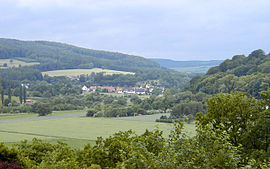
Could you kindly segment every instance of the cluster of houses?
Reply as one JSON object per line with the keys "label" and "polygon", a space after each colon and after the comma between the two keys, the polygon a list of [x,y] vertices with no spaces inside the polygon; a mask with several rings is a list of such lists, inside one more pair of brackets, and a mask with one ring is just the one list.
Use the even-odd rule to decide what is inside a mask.
{"label": "cluster of houses", "polygon": [[88,87],[86,86],[82,86],[81,88],[83,92],[94,92],[98,90],[99,91],[109,93],[116,93],[123,94],[121,93],[133,94],[137,94],[141,95],[150,94],[153,92],[154,88],[152,86],[148,85],[144,86],[146,87],[126,87],[126,88],[110,86],[92,86]]}

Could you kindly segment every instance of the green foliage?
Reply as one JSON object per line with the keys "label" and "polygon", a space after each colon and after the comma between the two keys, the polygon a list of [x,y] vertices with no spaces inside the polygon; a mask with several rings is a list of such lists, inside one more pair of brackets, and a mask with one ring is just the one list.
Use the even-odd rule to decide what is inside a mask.
{"label": "green foliage", "polygon": [[[237,146],[235,147],[241,146],[241,151],[243,156],[251,157],[261,161],[265,159],[269,153],[269,141],[268,137],[269,133],[269,119],[266,118],[269,113],[266,108],[266,104],[264,100],[257,100],[252,97],[247,97],[245,94],[238,92],[230,94],[219,94],[212,98],[208,99],[207,104],[208,109],[206,115],[199,114],[198,118],[199,124],[203,127],[209,125],[213,125],[212,129],[213,131],[220,130],[229,135],[228,139],[232,145]],[[263,94],[267,94],[264,91]]]}
{"label": "green foliage", "polygon": [[269,72],[270,71],[269,66],[270,56],[265,54],[263,50],[255,50],[247,57],[243,55],[238,55],[234,56],[231,60],[227,59],[218,66],[211,68],[206,75],[199,79],[199,77],[195,77],[191,81],[190,85],[187,89],[194,93],[201,92],[213,95],[221,92],[224,93],[229,93],[237,91],[241,91],[253,96],[259,97],[258,93],[261,91],[266,90],[269,86],[270,75]]}
{"label": "green foliage", "polygon": [[177,160],[178,158],[177,165],[181,168],[238,168],[238,164],[240,161],[240,156],[239,158],[237,147],[234,147],[231,143],[227,141],[229,136],[221,131],[211,131],[212,126],[211,126],[197,127],[197,135],[193,138],[189,139],[184,137],[176,139],[174,142],[173,146],[175,146],[175,155]]}
{"label": "green foliage", "polygon": [[33,143],[28,143],[28,141],[26,140],[22,141],[18,144],[16,146],[22,156],[28,157],[28,158],[36,163],[40,163],[46,157],[48,152],[52,152],[54,148],[54,146],[48,143],[42,142],[42,141],[37,139],[33,139],[32,142]]}
{"label": "green foliage", "polygon": [[5,168],[10,169],[18,169],[23,168],[21,169],[27,168],[27,159],[24,159],[17,150],[13,148],[11,149],[7,148],[3,143],[0,143],[0,168],[3,169]]}
{"label": "green foliage", "polygon": [[180,103],[175,105],[172,109],[171,115],[178,118],[185,116],[192,115],[190,116],[195,116],[196,114],[196,113],[200,112],[204,112],[205,108],[203,104],[200,102],[190,101],[192,102],[184,103]]}
{"label": "green foliage", "polygon": [[46,103],[37,102],[33,104],[32,107],[32,112],[40,114],[38,115],[40,116],[45,116],[52,113],[52,110],[50,105]]}
{"label": "green foliage", "polygon": [[25,105],[16,106],[12,106],[12,105],[8,107],[4,107],[0,108],[0,113],[31,113],[32,111],[32,107],[30,105],[24,104]]}
{"label": "green foliage", "polygon": [[89,117],[95,116],[93,115],[97,112],[93,109],[89,109],[87,112],[86,116]]}

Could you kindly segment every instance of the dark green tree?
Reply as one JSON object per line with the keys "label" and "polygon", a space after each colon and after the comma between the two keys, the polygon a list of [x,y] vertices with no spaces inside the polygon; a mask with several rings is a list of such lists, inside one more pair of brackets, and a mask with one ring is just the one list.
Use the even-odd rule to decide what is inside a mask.
{"label": "dark green tree", "polygon": [[1,92],[1,97],[2,105],[4,105],[4,99],[5,101],[4,96],[4,89],[2,89]]}
{"label": "dark green tree", "polygon": [[38,115],[40,116],[45,116],[52,113],[52,111],[51,107],[48,103],[44,103],[38,102],[32,105],[32,112],[40,114]]}
{"label": "dark green tree", "polygon": [[164,91],[163,98],[162,108],[164,112],[165,113],[166,113],[168,108],[172,107],[173,101],[174,101],[172,89],[167,89]]}
{"label": "dark green tree", "polygon": [[24,103],[23,102],[23,88],[21,84],[20,87],[19,96],[20,104]]}
{"label": "dark green tree", "polygon": [[[1,79],[0,80],[0,92],[1,94],[2,95],[2,91],[3,91]],[[3,105],[3,98],[1,95],[1,104]]]}
{"label": "dark green tree", "polygon": [[26,103],[26,99],[27,95],[26,87],[24,85],[23,87],[23,99],[24,103]]}
{"label": "dark green tree", "polygon": [[8,99],[10,104],[12,100],[11,101],[12,97],[12,93],[10,85],[8,88]]}

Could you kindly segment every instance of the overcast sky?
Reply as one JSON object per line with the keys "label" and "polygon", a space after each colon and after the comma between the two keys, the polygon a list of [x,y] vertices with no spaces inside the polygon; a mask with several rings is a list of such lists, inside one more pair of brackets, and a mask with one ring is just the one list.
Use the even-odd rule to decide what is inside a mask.
{"label": "overcast sky", "polygon": [[262,49],[269,53],[270,51],[270,0],[0,0],[0,37],[7,38],[12,38],[24,40],[46,40],[63,42],[87,48],[120,52],[142,56],[149,58],[165,58],[177,60],[197,60],[226,59],[238,54],[247,54],[256,49]]}

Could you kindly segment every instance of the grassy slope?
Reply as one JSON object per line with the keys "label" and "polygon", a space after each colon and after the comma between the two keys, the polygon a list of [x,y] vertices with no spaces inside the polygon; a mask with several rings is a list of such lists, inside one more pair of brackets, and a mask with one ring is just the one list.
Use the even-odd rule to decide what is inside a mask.
{"label": "grassy slope", "polygon": [[[1,70],[3,68],[18,67],[20,66],[18,65],[25,66],[30,66],[37,65],[40,63],[36,62],[31,62],[29,63],[13,59],[12,58],[13,62],[10,62],[10,59],[0,59],[0,66]],[[4,64],[7,63],[7,67],[2,67],[3,63]]]}
{"label": "grassy slope", "polygon": [[107,75],[118,74],[135,74],[131,72],[119,71],[106,69],[94,68],[92,69],[75,69],[59,70],[43,72],[41,73],[44,75],[46,74],[50,76],[78,76],[83,74],[88,75],[86,74],[90,75],[92,73],[99,73],[103,72]]}
{"label": "grassy slope", "polygon": [[[38,114],[30,113],[26,113],[24,114],[0,114],[0,120],[15,119],[21,119],[23,120],[25,118],[34,117],[38,117]],[[80,114],[86,112],[85,110],[79,110],[73,111],[75,110],[67,110],[65,111],[53,111],[53,113],[46,116],[64,115],[73,114]]]}

